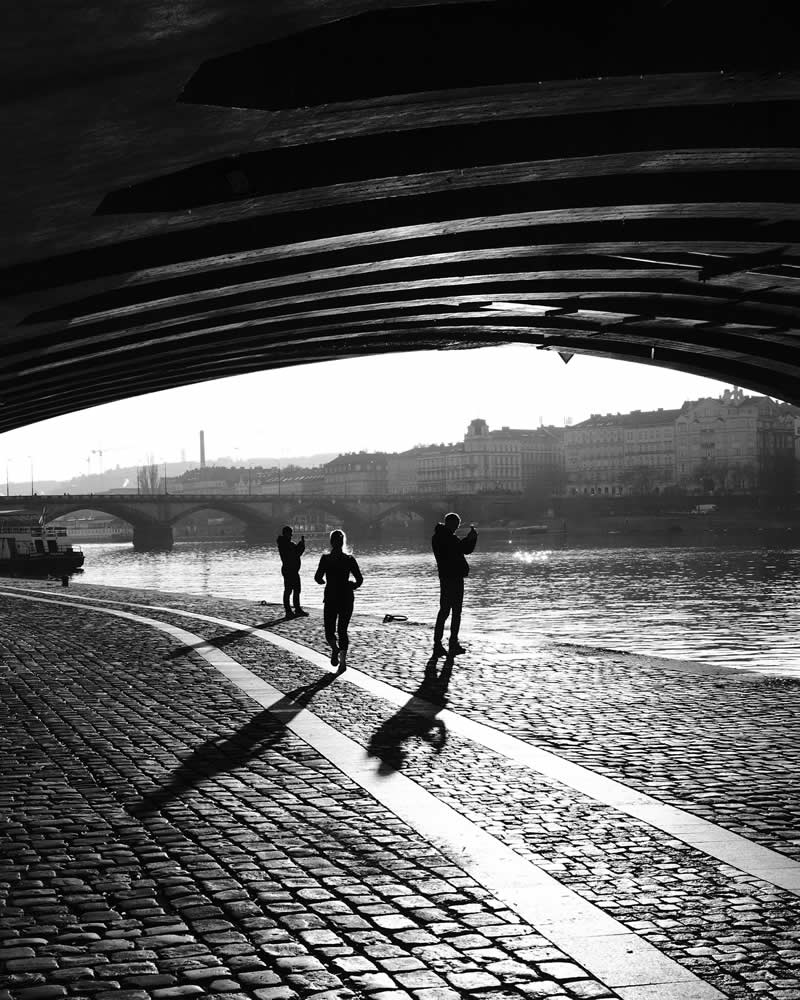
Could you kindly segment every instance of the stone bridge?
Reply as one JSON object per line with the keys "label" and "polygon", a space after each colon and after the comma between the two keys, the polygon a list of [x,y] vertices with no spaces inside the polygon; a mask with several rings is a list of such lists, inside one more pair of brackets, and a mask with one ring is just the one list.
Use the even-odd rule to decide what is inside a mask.
{"label": "stone bridge", "polygon": [[47,522],[83,510],[95,510],[123,520],[133,527],[133,546],[140,551],[171,548],[174,540],[173,529],[178,522],[199,511],[214,510],[238,518],[245,526],[245,539],[252,543],[272,543],[282,525],[297,520],[299,515],[312,511],[325,513],[329,521],[354,534],[370,534],[379,528],[382,521],[396,513],[416,514],[432,526],[447,510],[456,509],[466,521],[484,522],[502,517],[520,498],[518,494],[495,493],[478,496],[423,496],[343,497],[321,496],[185,495],[164,494],[152,495],[102,494],[25,495],[6,498],[6,506],[38,513],[45,509]]}
{"label": "stone bridge", "polygon": [[723,0],[560,4],[450,0],[193,0],[188,5],[138,0],[91,32],[96,3],[18,3],[0,38],[6,156],[0,163],[0,347],[0,433],[90,406],[224,376],[368,354],[518,343],[563,355],[586,353],[700,374],[800,404],[800,73],[797,41],[800,4],[761,0],[752,16],[737,16]]}

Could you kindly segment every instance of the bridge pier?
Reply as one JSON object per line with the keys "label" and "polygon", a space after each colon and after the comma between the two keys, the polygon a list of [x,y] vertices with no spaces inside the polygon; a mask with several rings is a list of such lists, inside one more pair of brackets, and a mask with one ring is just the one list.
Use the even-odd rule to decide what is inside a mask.
{"label": "bridge pier", "polygon": [[159,523],[139,524],[134,526],[133,539],[133,546],[135,551],[145,551],[172,550],[174,541],[172,525]]}

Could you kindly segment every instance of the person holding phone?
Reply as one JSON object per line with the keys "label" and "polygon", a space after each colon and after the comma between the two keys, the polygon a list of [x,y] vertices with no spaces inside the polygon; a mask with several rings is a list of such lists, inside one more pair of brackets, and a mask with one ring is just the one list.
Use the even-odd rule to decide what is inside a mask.
{"label": "person holding phone", "polygon": [[[305,544],[304,535],[301,535],[300,541],[295,544],[292,540],[293,529],[289,526],[285,526],[277,540],[278,549],[281,560],[281,571],[284,583],[283,596],[283,602],[286,620],[298,617],[307,617],[308,613],[302,609],[300,602],[301,584],[300,577],[301,557],[305,550]],[[293,598],[293,610],[290,602]]]}
{"label": "person holding phone", "polygon": [[[473,552],[477,541],[477,533],[473,524],[464,539],[455,534],[461,523],[461,517],[452,511],[446,515],[443,522],[437,523],[432,538],[432,548],[436,561],[440,584],[440,604],[434,630],[434,656],[456,656],[466,651],[459,641],[459,632],[462,614],[464,591],[464,581],[469,573],[469,565],[465,557]],[[443,642],[444,630],[448,615],[450,619],[449,648],[445,649]]]}

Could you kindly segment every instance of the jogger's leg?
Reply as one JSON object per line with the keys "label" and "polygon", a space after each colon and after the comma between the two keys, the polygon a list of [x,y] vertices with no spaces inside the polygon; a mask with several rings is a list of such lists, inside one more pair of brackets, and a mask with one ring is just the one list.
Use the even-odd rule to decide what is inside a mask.
{"label": "jogger's leg", "polygon": [[338,624],[338,633],[340,649],[346,652],[349,645],[348,626],[353,614],[353,599],[343,602],[339,609]]}
{"label": "jogger's leg", "polygon": [[324,605],[324,611],[323,615],[324,619],[325,638],[332,650],[338,650],[338,645],[336,635],[336,628],[337,606],[330,601],[326,601]]}

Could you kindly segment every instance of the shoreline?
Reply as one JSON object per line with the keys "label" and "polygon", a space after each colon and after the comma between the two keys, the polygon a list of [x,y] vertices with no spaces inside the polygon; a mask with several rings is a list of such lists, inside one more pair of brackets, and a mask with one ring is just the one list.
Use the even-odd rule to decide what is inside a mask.
{"label": "shoreline", "polygon": [[[283,608],[281,603],[255,599],[250,600],[233,598],[214,594],[198,594],[186,592],[79,582],[78,587],[63,588],[59,581],[40,581],[47,585],[45,589],[55,595],[79,598],[81,588],[99,593],[109,591],[122,603],[129,603],[132,594],[138,600],[156,605],[165,601],[190,607],[204,602],[215,602],[233,609],[247,608],[252,615],[259,617],[259,609],[266,608],[270,616],[288,628],[297,620],[287,621],[282,618]],[[609,646],[598,646],[579,641],[570,642],[558,637],[542,635],[537,645],[542,648],[563,649],[567,651],[587,653],[594,656],[605,656],[617,660],[621,657],[630,665],[653,666],[678,672],[708,675],[731,675],[754,679],[770,676],[781,677],[800,686],[800,678],[787,678],[779,673],[771,674],[768,668],[731,667],[683,657],[668,657],[630,651]],[[367,627],[383,632],[394,628],[405,632],[417,631],[421,647],[425,648],[432,643],[433,621],[425,622],[409,618],[406,622],[384,623],[381,615],[367,611],[358,611],[353,619],[352,628],[357,629]],[[474,631],[462,631],[462,639],[471,644],[492,644],[496,636]],[[322,620],[321,609],[309,605],[309,616],[317,622]],[[22,589],[37,581],[16,579]],[[0,577],[0,591],[3,587],[3,581]]]}

